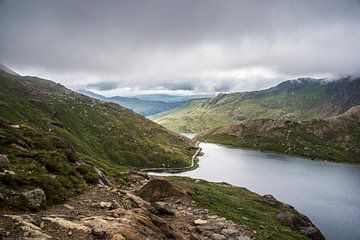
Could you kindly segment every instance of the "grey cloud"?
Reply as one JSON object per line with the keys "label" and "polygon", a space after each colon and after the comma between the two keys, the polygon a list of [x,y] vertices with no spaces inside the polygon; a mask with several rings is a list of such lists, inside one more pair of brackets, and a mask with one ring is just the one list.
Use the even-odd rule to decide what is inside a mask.
{"label": "grey cloud", "polygon": [[117,82],[101,82],[97,83],[87,84],[86,87],[91,89],[95,89],[100,91],[104,91],[113,89],[117,88],[118,84]]}
{"label": "grey cloud", "polygon": [[359,74],[360,58],[360,1],[354,0],[338,1],[334,0],[296,1],[281,0],[275,1],[246,0],[242,1],[234,0],[221,1],[215,0],[164,0],[140,1],[124,0],[120,1],[70,0],[55,1],[37,0],[2,0],[0,4],[0,60],[21,73],[34,74],[59,81],[67,85],[90,85],[106,90],[118,87],[127,87],[136,89],[153,88],[214,91],[219,90],[236,90],[260,88],[289,77],[328,75]]}

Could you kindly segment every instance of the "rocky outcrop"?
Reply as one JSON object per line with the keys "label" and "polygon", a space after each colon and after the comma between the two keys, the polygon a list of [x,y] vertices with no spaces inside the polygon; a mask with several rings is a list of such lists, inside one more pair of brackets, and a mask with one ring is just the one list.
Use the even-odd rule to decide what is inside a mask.
{"label": "rocky outcrop", "polygon": [[39,188],[38,188],[31,190],[22,192],[22,195],[26,202],[25,202],[27,206],[31,209],[38,209],[45,204],[46,200],[46,196],[43,190]]}
{"label": "rocky outcrop", "polygon": [[[146,173],[134,172],[128,175],[131,185],[124,189],[119,186],[108,187],[101,184],[74,198],[65,204],[56,206],[45,211],[37,212],[31,215],[23,214],[0,215],[0,237],[16,238],[65,239],[108,239],[117,240],[121,239],[134,240],[142,239],[153,240],[163,240],[167,239],[182,240],[190,239],[199,240],[224,239],[236,240],[240,239],[249,240],[254,236],[254,231],[244,225],[240,225],[219,216],[211,213],[206,209],[198,207],[192,199],[193,189],[186,185],[172,182],[159,178],[149,178]],[[26,193],[34,203],[41,203],[40,198],[36,201],[39,191],[35,189]]]}
{"label": "rocky outcrop", "polygon": [[304,235],[310,239],[315,240],[325,240],[325,238],[319,229],[313,224],[309,218],[302,214],[296,211],[292,206],[285,203],[279,201],[272,196],[273,195],[268,194],[263,196],[265,201],[271,205],[275,205],[284,207],[286,210],[286,208],[291,209],[291,211],[283,212],[281,212],[276,215],[276,219],[281,222],[281,223],[290,227],[294,230]]}
{"label": "rocky outcrop", "polygon": [[169,181],[162,179],[156,178],[151,180],[145,185],[136,192],[137,195],[150,202],[162,201],[173,200],[180,201],[183,203],[191,203],[191,195],[194,190],[188,186],[179,184],[175,185],[175,184]]}

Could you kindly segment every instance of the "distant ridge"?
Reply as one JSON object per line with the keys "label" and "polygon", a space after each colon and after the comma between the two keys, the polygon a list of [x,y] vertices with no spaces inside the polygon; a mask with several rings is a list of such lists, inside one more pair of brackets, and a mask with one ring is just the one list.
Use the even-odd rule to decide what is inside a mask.
{"label": "distant ridge", "polygon": [[174,131],[181,132],[193,132],[198,133],[204,130],[225,125],[237,123],[246,119],[257,119],[266,118],[297,121],[315,118],[325,118],[335,116],[343,113],[353,106],[360,105],[360,78],[348,77],[344,77],[332,81],[325,79],[303,78],[288,80],[268,89],[258,91],[244,92],[239,92],[227,94],[220,94],[213,98],[193,100],[182,106],[152,117],[157,122]]}

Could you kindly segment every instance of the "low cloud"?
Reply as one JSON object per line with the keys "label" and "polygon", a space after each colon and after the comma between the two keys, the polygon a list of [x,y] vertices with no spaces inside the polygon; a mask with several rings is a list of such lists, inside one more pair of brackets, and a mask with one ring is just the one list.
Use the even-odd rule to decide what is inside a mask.
{"label": "low cloud", "polygon": [[0,2],[0,61],[22,74],[35,75],[57,81],[71,87],[81,86],[104,91],[122,89],[133,91],[151,90],[158,91],[175,91],[208,92],[255,90],[271,86],[285,79],[304,76],[327,77],[335,77],[339,75],[356,75],[360,73],[360,2],[356,0],[335,1],[267,1],[253,0],[249,1],[185,0],[123,1],[67,0],[57,1],[35,0],[30,1],[4,0]]}

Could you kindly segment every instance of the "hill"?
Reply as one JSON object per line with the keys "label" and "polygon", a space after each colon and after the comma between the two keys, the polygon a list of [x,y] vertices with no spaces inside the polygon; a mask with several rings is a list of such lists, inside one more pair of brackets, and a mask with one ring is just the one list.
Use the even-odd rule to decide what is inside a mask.
{"label": "hill", "polygon": [[329,161],[360,164],[360,106],[356,106],[351,108],[346,112],[338,116],[326,119],[316,119],[297,122],[288,120],[256,119],[258,120],[245,120],[238,124],[225,126],[207,130],[196,136],[196,139],[209,142],[219,143],[232,146],[257,149],[307,157],[307,158],[327,160]]}
{"label": "hill", "polygon": [[220,94],[214,98],[194,100],[184,105],[163,113],[153,116],[152,119],[166,127],[174,131],[181,132],[200,132],[206,129],[236,123],[246,119],[270,118],[272,119],[295,120],[293,121],[315,118],[321,118],[334,116],[343,113],[351,107],[360,104],[360,78],[355,78],[347,77],[332,81],[321,79],[303,78],[285,81],[274,87],[265,90],[249,92],[242,92],[227,94]]}
{"label": "hill", "polygon": [[62,202],[67,195],[86,189],[88,183],[97,182],[98,178],[97,170],[92,166],[114,177],[121,177],[121,173],[132,167],[159,167],[164,166],[180,167],[190,165],[192,156],[196,150],[190,140],[179,135],[175,134],[126,108],[114,103],[100,101],[72,91],[57,83],[39,78],[16,76],[0,71],[0,173],[0,189],[2,193],[12,190],[18,190],[37,187],[43,188],[50,203]]}

